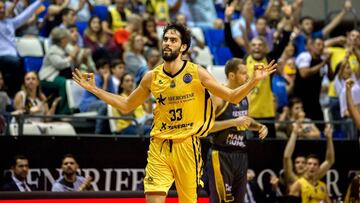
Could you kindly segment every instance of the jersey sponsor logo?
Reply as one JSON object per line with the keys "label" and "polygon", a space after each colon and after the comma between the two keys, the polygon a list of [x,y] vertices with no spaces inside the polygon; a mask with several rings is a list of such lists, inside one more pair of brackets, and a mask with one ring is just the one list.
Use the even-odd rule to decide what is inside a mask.
{"label": "jersey sponsor logo", "polygon": [[193,126],[193,122],[191,123],[181,124],[168,126],[169,131],[170,130],[177,129],[181,129],[191,127]]}
{"label": "jersey sponsor logo", "polygon": [[166,99],[166,97],[162,97],[162,94],[160,94],[160,95],[157,99],[156,97],[158,104],[166,105],[164,104],[166,103],[164,103]]}
{"label": "jersey sponsor logo", "polygon": [[163,84],[162,80],[159,80],[158,82],[159,84]]}
{"label": "jersey sponsor logo", "polygon": [[183,77],[183,80],[186,84],[191,83],[192,79],[192,75],[190,73],[186,73]]}
{"label": "jersey sponsor logo", "polygon": [[228,135],[226,140],[226,144],[229,145],[241,147],[246,147],[246,146],[244,142],[244,137],[245,136],[241,135],[231,133],[229,134]]}
{"label": "jersey sponsor logo", "polygon": [[180,103],[192,100],[195,98],[195,94],[193,92],[188,94],[183,95],[173,96],[169,96],[168,99],[170,104],[175,103]]}
{"label": "jersey sponsor logo", "polygon": [[247,116],[248,115],[248,111],[247,110],[244,110],[240,111],[233,111],[232,114],[233,117]]}

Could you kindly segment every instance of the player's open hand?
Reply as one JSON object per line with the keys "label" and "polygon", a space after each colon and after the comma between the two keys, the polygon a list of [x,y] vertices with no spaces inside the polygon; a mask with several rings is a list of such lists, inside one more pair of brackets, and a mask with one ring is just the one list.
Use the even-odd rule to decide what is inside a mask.
{"label": "player's open hand", "polygon": [[261,125],[261,127],[259,131],[258,131],[259,133],[259,137],[261,140],[265,139],[265,138],[268,134],[268,129],[265,125]]}
{"label": "player's open hand", "polygon": [[96,87],[94,75],[93,73],[85,73],[79,72],[81,71],[77,69],[76,68],[74,72],[72,72],[73,80],[77,83],[82,87],[87,90],[90,91]]}
{"label": "player's open hand", "polygon": [[255,64],[254,67],[254,72],[253,79],[257,81],[263,80],[264,79],[268,76],[276,71],[277,63],[275,63],[275,60],[272,60],[269,65],[259,64]]}

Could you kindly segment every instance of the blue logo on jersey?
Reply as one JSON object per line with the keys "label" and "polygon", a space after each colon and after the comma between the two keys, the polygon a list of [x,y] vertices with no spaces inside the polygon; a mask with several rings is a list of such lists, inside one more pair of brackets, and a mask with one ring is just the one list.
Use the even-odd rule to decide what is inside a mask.
{"label": "blue logo on jersey", "polygon": [[188,84],[189,83],[192,81],[192,75],[188,73],[184,75],[183,80],[184,82]]}

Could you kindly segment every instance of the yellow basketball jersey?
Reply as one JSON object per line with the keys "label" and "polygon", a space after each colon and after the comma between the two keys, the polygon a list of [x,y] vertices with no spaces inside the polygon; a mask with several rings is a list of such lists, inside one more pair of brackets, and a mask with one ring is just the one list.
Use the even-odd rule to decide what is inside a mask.
{"label": "yellow basketball jersey", "polygon": [[164,69],[163,64],[156,67],[153,71],[153,76],[152,80],[151,91],[156,101],[156,106],[154,110],[154,120],[152,129],[150,135],[158,138],[167,139],[182,139],[193,135],[198,137],[202,136],[206,136],[213,125],[215,116],[209,93],[202,85],[198,74],[198,65],[197,65],[185,60],[183,67],[174,75],[167,73]]}
{"label": "yellow basketball jersey", "polygon": [[318,203],[326,199],[327,194],[326,193],[326,186],[324,182],[320,181],[319,181],[314,185],[313,185],[306,180],[306,179],[302,177],[298,180],[301,186],[301,193],[302,203]]}
{"label": "yellow basketball jersey", "polygon": [[[259,82],[257,86],[252,90],[248,98],[249,98],[250,102],[249,111],[249,115],[250,117],[259,118],[265,118],[274,117],[275,115],[275,111],[273,105],[273,99],[274,101],[273,94],[271,88],[271,83],[270,76],[267,76],[266,78]],[[254,72],[254,65],[259,63],[268,64],[267,60],[266,59],[260,60],[262,61],[257,61],[250,56],[249,55],[246,59],[247,69],[250,77],[251,75],[251,78]]]}

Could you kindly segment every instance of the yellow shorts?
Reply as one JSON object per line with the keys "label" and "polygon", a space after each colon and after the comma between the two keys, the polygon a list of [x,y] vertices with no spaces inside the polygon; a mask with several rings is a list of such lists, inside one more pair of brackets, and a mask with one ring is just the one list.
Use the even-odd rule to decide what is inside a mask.
{"label": "yellow shorts", "polygon": [[161,139],[152,137],[150,140],[150,144],[148,152],[147,165],[145,170],[146,174],[144,180],[145,193],[162,192],[167,193],[175,180],[175,183],[180,203],[197,203],[197,189],[199,185],[203,186],[201,179],[203,162],[201,156],[200,140],[196,137],[190,137],[180,140],[175,140]]}

